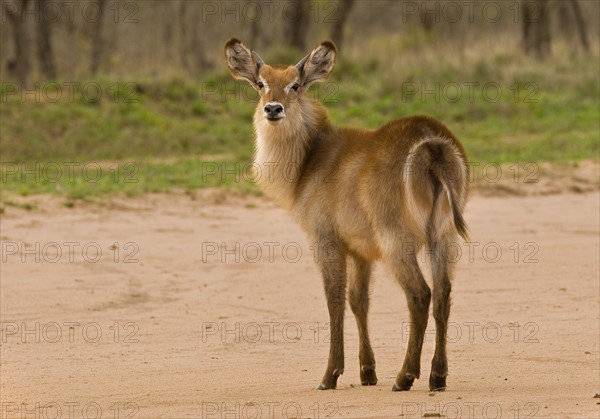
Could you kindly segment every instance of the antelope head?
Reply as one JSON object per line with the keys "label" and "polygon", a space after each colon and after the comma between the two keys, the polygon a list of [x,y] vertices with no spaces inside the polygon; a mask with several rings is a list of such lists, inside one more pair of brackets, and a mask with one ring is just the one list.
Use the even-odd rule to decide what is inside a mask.
{"label": "antelope head", "polygon": [[337,53],[335,45],[329,41],[325,41],[302,59],[297,64],[289,66],[271,66],[265,63],[257,53],[248,49],[242,42],[234,38],[226,42],[225,51],[226,62],[232,75],[235,79],[247,81],[258,93],[260,98],[257,108],[256,116],[265,119],[270,124],[277,125],[287,117],[295,118],[301,110],[301,97],[313,83],[326,79],[333,69]]}

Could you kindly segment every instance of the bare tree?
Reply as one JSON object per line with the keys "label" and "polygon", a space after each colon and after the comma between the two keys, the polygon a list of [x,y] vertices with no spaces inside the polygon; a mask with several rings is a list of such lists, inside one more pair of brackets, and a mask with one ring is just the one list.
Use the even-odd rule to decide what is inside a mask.
{"label": "bare tree", "polygon": [[[200,70],[207,69],[210,65],[206,52],[206,44],[205,39],[207,30],[205,26],[196,24],[193,28],[191,42],[189,50],[192,54],[193,62],[195,69]],[[202,22],[202,10],[199,8],[195,8],[192,14],[194,22]]]}
{"label": "bare tree", "polygon": [[546,0],[530,0],[522,3],[523,31],[523,44],[526,53],[534,56],[539,59],[544,59],[551,54],[551,42],[550,21],[549,6]]}
{"label": "bare tree", "polygon": [[106,0],[96,0],[97,8],[99,15],[95,21],[92,34],[92,46],[91,65],[90,69],[92,76],[96,75],[98,71],[103,57],[104,47],[104,42],[102,36],[102,26]]}
{"label": "bare tree", "polygon": [[434,23],[436,19],[436,12],[432,12],[427,9],[424,5],[421,5],[420,10],[420,15],[419,22],[426,33],[432,33],[434,28]]}
{"label": "bare tree", "polygon": [[[263,39],[264,35],[262,29],[265,24],[260,18],[261,14],[251,17],[250,24],[250,35],[249,42],[256,50],[260,50],[263,46]],[[263,8],[263,0],[259,0],[255,2],[258,6],[258,14]]]}
{"label": "bare tree", "polygon": [[284,38],[286,39],[286,43],[290,46],[303,51],[306,49],[306,37],[310,20],[311,0],[289,0],[286,5],[283,15],[284,19]]}
{"label": "bare tree", "polygon": [[590,52],[590,47],[587,35],[587,28],[578,0],[572,0],[570,3],[572,8],[575,21],[581,45],[586,52]]}
{"label": "bare tree", "polygon": [[340,0],[337,2],[336,13],[334,18],[334,22],[331,34],[331,39],[340,50],[342,47],[344,36],[344,29],[349,15],[354,5],[355,0]]}
{"label": "bare tree", "polygon": [[163,26],[163,40],[164,44],[165,58],[167,62],[171,62],[172,58],[172,45],[174,32],[174,28],[176,20],[176,11],[174,3],[171,1],[157,4],[163,7],[162,13],[164,13]]}
{"label": "bare tree", "polygon": [[46,78],[52,80],[56,78],[56,70],[51,39],[51,34],[50,23],[47,14],[43,13],[43,9],[42,7],[46,0],[36,0],[35,6],[38,17],[37,22],[37,38],[38,58],[42,72]]}
{"label": "bare tree", "polygon": [[574,42],[579,44],[585,52],[589,52],[590,47],[587,32],[587,26],[582,13],[578,0],[570,0],[566,1],[555,1],[551,4],[556,7],[552,10],[553,14],[556,18],[556,21],[553,26],[567,37],[570,42]]}
{"label": "bare tree", "polygon": [[187,20],[187,4],[186,0],[181,0],[179,6],[178,15],[179,37],[179,49],[180,61],[183,68],[188,69],[190,67],[187,55],[188,51]]}
{"label": "bare tree", "polygon": [[65,53],[65,61],[64,66],[61,66],[61,75],[64,77],[74,77],[76,73],[77,67],[80,61],[78,47],[79,34],[80,28],[76,19],[72,18],[65,19],[66,36],[62,37],[59,43],[64,46]]}
{"label": "bare tree", "polygon": [[[15,58],[8,61],[7,65],[9,72],[15,75],[21,85],[25,87],[30,68],[29,51],[29,39],[23,11],[24,13],[30,0],[21,0],[17,3],[11,3],[1,2],[4,10],[13,28],[15,47]],[[13,6],[18,5],[15,10]]]}

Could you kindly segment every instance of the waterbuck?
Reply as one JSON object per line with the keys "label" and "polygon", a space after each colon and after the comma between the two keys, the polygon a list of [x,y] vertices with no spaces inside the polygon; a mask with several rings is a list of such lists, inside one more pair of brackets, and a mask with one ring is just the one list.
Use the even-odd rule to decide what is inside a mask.
{"label": "waterbuck", "polygon": [[[266,195],[291,212],[316,245],[318,264],[322,274],[330,319],[331,340],[327,368],[318,389],[336,389],[338,377],[344,372],[343,325],[347,287],[350,306],[356,318],[360,340],[359,355],[361,385],[376,385],[375,360],[369,337],[367,323],[371,264],[380,259],[391,272],[405,292],[410,315],[411,329],[405,360],[393,386],[394,391],[409,390],[420,373],[420,360],[430,301],[433,295],[433,314],[436,324],[436,345],[429,382],[430,390],[445,390],[447,374],[446,338],[453,270],[452,258],[446,257],[446,250],[461,236],[467,239],[467,227],[462,215],[467,194],[468,170],[464,149],[447,127],[437,120],[424,116],[407,117],[394,120],[374,131],[331,126],[325,106],[304,93],[312,84],[328,77],[334,67],[337,51],[333,43],[326,40],[294,66],[274,67],[266,64],[256,52],[251,51],[235,38],[225,44],[226,62],[233,77],[250,83],[260,96],[253,122],[256,135],[255,166],[258,170],[257,183]],[[431,257],[433,292],[428,286],[418,264],[417,253],[425,245]]]}

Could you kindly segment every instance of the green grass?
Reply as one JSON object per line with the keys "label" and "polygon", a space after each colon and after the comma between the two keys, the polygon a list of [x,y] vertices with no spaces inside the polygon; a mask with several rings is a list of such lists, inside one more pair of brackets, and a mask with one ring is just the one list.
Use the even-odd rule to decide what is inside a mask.
{"label": "green grass", "polygon": [[[63,98],[55,103],[29,94],[25,99],[2,90],[1,128],[2,194],[31,195],[50,192],[67,198],[64,206],[71,206],[76,199],[93,199],[115,193],[130,196],[179,188],[187,190],[215,186],[222,186],[257,192],[247,170],[252,156],[252,117],[255,105],[254,92],[244,84],[231,80],[227,72],[223,70],[198,80],[185,79],[120,81],[95,80],[103,94],[95,100],[76,88],[71,101],[63,88]],[[598,158],[600,138],[598,60],[582,57],[551,63],[530,63],[522,57],[511,55],[496,55],[484,61],[479,60],[469,65],[454,65],[450,61],[437,65],[426,61],[418,68],[384,67],[377,58],[361,62],[342,60],[328,83],[313,87],[309,93],[318,97],[328,106],[333,124],[375,128],[396,117],[417,114],[431,115],[444,121],[464,143],[470,161],[484,163],[538,162],[543,161],[559,162]],[[485,83],[496,85],[503,95],[497,100],[486,99]],[[423,97],[423,88],[436,91],[439,97],[431,93]],[[496,89],[490,88],[487,97],[495,95]],[[47,84],[42,90],[57,87]]]}

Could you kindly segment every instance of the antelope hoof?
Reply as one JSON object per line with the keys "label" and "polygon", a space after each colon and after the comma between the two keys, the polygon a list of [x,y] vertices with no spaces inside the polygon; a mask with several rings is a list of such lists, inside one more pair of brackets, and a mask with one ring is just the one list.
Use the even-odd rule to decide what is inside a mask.
{"label": "antelope hoof", "polygon": [[367,366],[362,366],[361,369],[360,373],[361,385],[366,386],[372,385],[376,385],[378,381],[375,370],[375,367]]}
{"label": "antelope hoof", "polygon": [[319,390],[325,390],[336,389],[337,385],[337,383],[338,377],[342,374],[338,371],[340,370],[336,370],[330,375],[326,374],[324,377],[322,381],[316,389]]}
{"label": "antelope hoof", "polygon": [[435,392],[441,392],[446,390],[446,377],[444,376],[438,376],[432,373],[431,374],[429,380],[429,385],[430,391]]}
{"label": "antelope hoof", "polygon": [[396,382],[392,388],[392,391],[406,391],[410,390],[416,377],[415,375],[408,373],[403,376],[398,377],[396,381]]}
{"label": "antelope hoof", "polygon": [[315,388],[318,390],[325,390],[336,389],[336,388],[335,384],[333,387],[327,387],[325,384],[321,383]]}

